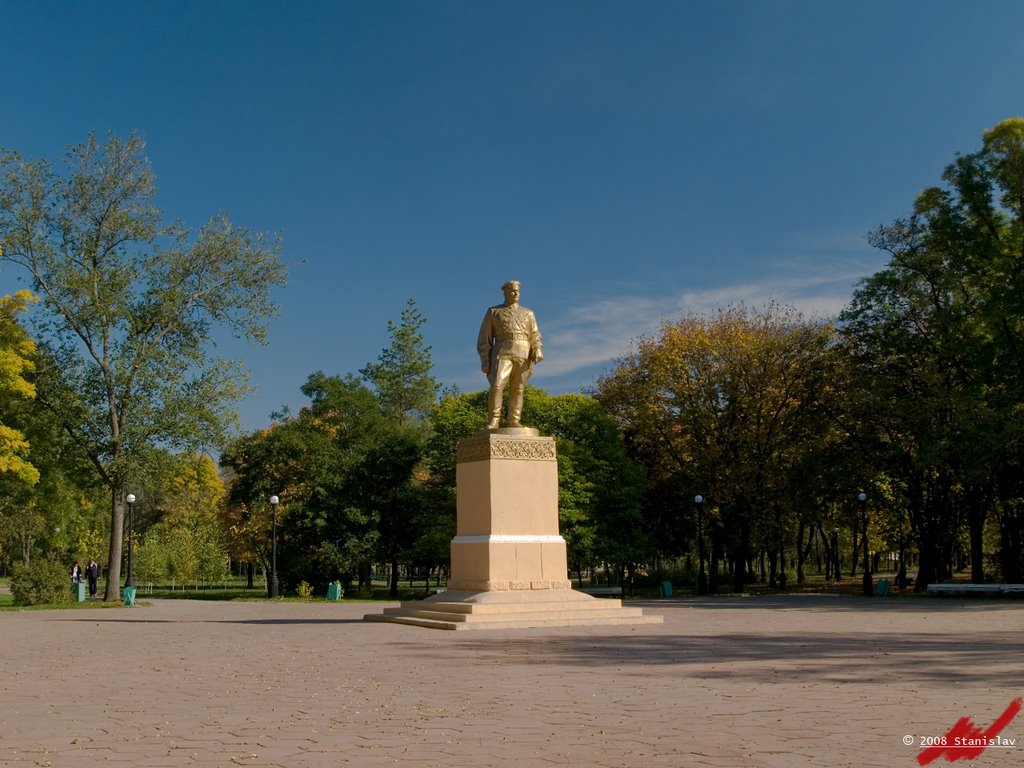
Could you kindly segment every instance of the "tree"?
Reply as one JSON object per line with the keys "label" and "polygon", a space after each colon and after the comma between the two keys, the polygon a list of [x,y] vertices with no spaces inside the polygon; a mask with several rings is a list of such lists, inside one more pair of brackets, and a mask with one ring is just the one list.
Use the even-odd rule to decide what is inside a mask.
{"label": "tree", "polygon": [[[226,571],[228,559],[220,512],[226,490],[210,456],[190,452],[177,455],[155,453],[148,476],[136,481],[136,534],[139,538],[135,560],[136,576],[150,582],[172,579],[183,583],[220,578]],[[140,510],[146,510],[145,518],[139,514]]]}
{"label": "tree", "polygon": [[0,544],[13,559],[18,552],[25,565],[39,552],[64,559],[76,558],[82,563],[95,556],[103,563],[102,546],[109,540],[106,514],[97,514],[98,504],[103,502],[90,467],[50,410],[45,407],[51,378],[44,372],[53,370],[44,349],[36,351],[33,364],[42,375],[32,375],[34,398],[0,397],[0,421],[19,432],[31,449],[32,466],[38,471],[38,482],[31,484],[11,473],[0,473]]}
{"label": "tree", "polygon": [[687,490],[679,495],[679,507],[688,518],[695,494],[704,496],[710,513],[721,515],[722,527],[712,530],[728,536],[728,542],[712,540],[712,550],[729,543],[734,571],[734,589],[741,590],[749,578],[748,564],[757,543],[771,555],[781,552],[794,513],[795,487],[808,482],[807,463],[826,441],[835,401],[831,325],[806,321],[793,310],[773,306],[759,313],[736,307],[720,311],[716,318],[689,317],[663,324],[658,338],[640,340],[634,353],[621,360],[613,372],[598,382],[597,400],[617,419],[632,455],[647,468],[650,483]]}
{"label": "tree", "polygon": [[7,542],[17,537],[20,543],[22,565],[29,566],[32,540],[43,528],[43,518],[31,502],[30,489],[38,482],[40,475],[38,468],[26,458],[31,447],[23,429],[18,428],[19,407],[36,397],[35,386],[27,377],[35,367],[35,344],[18,322],[18,317],[34,299],[28,291],[20,291],[14,295],[0,298],[0,533]]}
{"label": "tree", "polygon": [[876,413],[889,466],[905,501],[922,556],[917,586],[949,576],[964,524],[969,529],[973,580],[984,580],[983,542],[986,517],[993,511],[1008,517],[1004,547],[1019,553],[1003,560],[1003,579],[1012,581],[1024,577],[1024,561],[1014,533],[1024,522],[1016,512],[1024,495],[1024,419],[1020,393],[1024,384],[1024,230],[1024,119],[1013,117],[984,132],[981,151],[957,157],[943,172],[945,186],[928,188],[918,196],[912,215],[879,228],[870,241],[891,256],[888,266],[860,284],[843,318],[844,335],[857,367],[863,397]]}
{"label": "tree", "polygon": [[431,374],[432,362],[429,346],[425,345],[423,336],[420,330],[426,321],[416,307],[414,299],[409,298],[401,317],[401,324],[397,326],[389,319],[387,329],[392,343],[382,351],[377,363],[370,363],[359,372],[374,388],[386,415],[400,425],[416,422],[421,423],[429,416],[436,404],[439,385]]}
{"label": "tree", "polygon": [[[0,394],[6,403],[14,399],[33,399],[36,394],[35,385],[25,377],[34,370],[35,344],[17,321],[17,316],[26,311],[28,304],[35,300],[28,291],[19,291],[14,295],[0,298]],[[8,415],[3,412],[8,409],[0,406],[0,477],[9,476],[27,485],[34,485],[39,480],[39,471],[25,458],[30,448],[23,432],[4,423]]]}
{"label": "tree", "polygon": [[[400,427],[386,416],[375,393],[353,376],[329,376],[320,372],[312,374],[301,389],[311,402],[269,429],[238,439],[222,457],[222,464],[234,471],[229,500],[251,521],[254,550],[268,551],[270,526],[267,498],[273,493],[280,496],[281,539],[280,556],[282,584],[294,587],[302,579],[319,588],[336,579],[348,582],[367,569],[386,529],[380,523],[390,510],[404,505],[418,453],[413,427]],[[390,533],[397,540],[413,534],[402,532]]]}
{"label": "tree", "polygon": [[107,600],[117,600],[126,491],[137,465],[152,447],[182,448],[219,444],[234,416],[229,406],[244,390],[239,365],[212,355],[208,343],[213,325],[227,326],[237,336],[261,342],[265,339],[267,318],[274,310],[269,291],[286,280],[277,239],[234,226],[225,214],[215,216],[193,236],[181,224],[164,222],[162,213],[154,204],[155,180],[140,137],[110,138],[102,145],[91,134],[85,142],[68,148],[66,173],[58,174],[47,160],[29,161],[6,149],[0,158],[0,245],[4,259],[25,268],[44,303],[38,329],[58,367],[52,372],[62,383],[47,402],[90,460],[99,478],[110,492],[111,506]]}
{"label": "tree", "polygon": [[[231,552],[247,564],[248,586],[252,588],[255,563],[262,562],[265,572],[269,571],[271,554],[272,512],[269,502],[271,495],[278,495],[282,501],[278,510],[280,521],[294,517],[311,496],[325,464],[326,440],[310,427],[305,408],[296,419],[280,413],[281,421],[266,428],[238,438],[221,455],[221,467],[228,479],[227,498],[224,507],[224,520]],[[287,535],[287,529],[282,526],[282,533]]]}
{"label": "tree", "polygon": [[166,522],[175,527],[195,528],[204,523],[216,524],[219,519],[219,511],[226,494],[224,483],[217,471],[217,465],[209,455],[187,451],[181,454],[167,456],[149,482],[154,486],[149,499],[161,522]]}
{"label": "tree", "polygon": [[402,313],[400,326],[388,321],[390,345],[382,351],[376,363],[370,363],[359,372],[373,387],[390,428],[382,431],[384,450],[374,457],[374,472],[384,472],[389,479],[386,486],[379,489],[374,505],[377,511],[380,553],[391,565],[390,597],[398,597],[399,561],[423,533],[416,524],[420,517],[419,511],[427,504],[427,490],[414,471],[420,461],[429,426],[428,418],[435,407],[439,385],[431,374],[432,358],[420,329],[426,321],[416,308],[414,300],[410,298]]}

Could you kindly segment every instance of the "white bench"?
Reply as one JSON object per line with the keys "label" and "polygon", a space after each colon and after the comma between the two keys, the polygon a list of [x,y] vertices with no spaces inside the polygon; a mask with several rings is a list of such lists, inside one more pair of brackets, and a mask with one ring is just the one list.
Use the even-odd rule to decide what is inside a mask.
{"label": "white bench", "polygon": [[1000,593],[1009,592],[1024,592],[1024,584],[998,584],[994,583],[976,584],[969,584],[963,583],[951,584],[937,583],[939,584],[928,584],[928,591],[945,592],[996,592]]}

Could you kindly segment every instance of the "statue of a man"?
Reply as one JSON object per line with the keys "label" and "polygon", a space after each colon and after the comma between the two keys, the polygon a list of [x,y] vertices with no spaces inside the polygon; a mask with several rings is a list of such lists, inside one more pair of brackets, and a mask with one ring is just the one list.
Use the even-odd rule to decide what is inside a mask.
{"label": "statue of a man", "polygon": [[501,286],[505,300],[503,304],[491,307],[486,312],[479,332],[477,349],[480,356],[482,370],[487,376],[490,386],[487,429],[498,429],[502,405],[503,392],[507,384],[509,391],[507,426],[520,428],[524,387],[532,372],[532,366],[543,358],[541,337],[533,311],[519,305],[520,283],[512,279]]}

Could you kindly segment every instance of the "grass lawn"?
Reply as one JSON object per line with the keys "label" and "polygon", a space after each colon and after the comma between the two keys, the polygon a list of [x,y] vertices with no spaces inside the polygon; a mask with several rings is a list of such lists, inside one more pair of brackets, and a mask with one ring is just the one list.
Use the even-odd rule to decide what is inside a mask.
{"label": "grass lawn", "polygon": [[[222,583],[202,585],[159,585],[137,584],[137,601],[142,603],[149,599],[179,599],[233,601],[262,601],[268,599],[265,582],[259,577],[252,588],[247,588],[245,577],[231,577]],[[804,585],[798,585],[791,578],[786,593],[822,593],[852,595],[862,595],[862,581],[860,576],[846,577],[839,583],[828,582],[820,575],[809,575]],[[74,602],[27,607],[14,605],[9,589],[9,578],[0,578],[0,611],[53,608],[70,608],[121,607],[121,601],[104,602],[100,599],[88,599],[82,603]],[[342,599],[347,602],[376,602],[393,600],[388,594],[388,584],[383,581],[373,581],[371,595],[347,596]],[[407,601],[423,599],[429,594],[421,580],[410,586],[406,579],[400,583],[398,600]],[[643,599],[660,598],[659,586],[634,586],[633,597]],[[696,595],[695,585],[686,583],[673,584],[673,597],[687,597]],[[769,589],[767,584],[749,584],[744,594],[751,595],[777,594],[779,590]],[[292,594],[287,594],[278,599],[289,602],[313,602],[326,600],[326,594],[316,594],[305,600]],[[938,597],[934,594],[916,593],[910,588],[901,592],[894,590],[892,594],[897,597]],[[728,577],[720,578],[719,594],[730,594]],[[894,574],[881,573],[873,576],[875,586],[881,578],[894,582]],[[103,595],[105,584],[101,579],[98,594]],[[437,588],[432,581],[430,591]]]}

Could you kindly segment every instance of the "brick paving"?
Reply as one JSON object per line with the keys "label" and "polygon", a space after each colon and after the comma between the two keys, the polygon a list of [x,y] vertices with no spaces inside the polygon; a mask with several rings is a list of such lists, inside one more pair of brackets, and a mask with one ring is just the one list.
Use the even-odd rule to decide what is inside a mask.
{"label": "brick paving", "polygon": [[[159,601],[131,608],[0,612],[0,766],[281,766],[607,766],[751,768],[917,766],[918,745],[904,746],[903,736],[941,736],[963,715],[985,728],[1024,690],[1024,601],[948,599],[908,600],[796,595],[783,597],[679,599],[629,602],[666,617],[662,625],[450,632],[362,621],[363,614],[383,604]],[[1024,764],[1024,712],[1002,733],[1023,746],[993,749],[959,765],[1009,767]]]}

